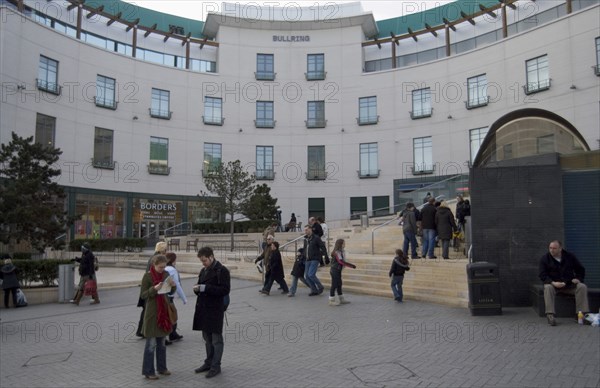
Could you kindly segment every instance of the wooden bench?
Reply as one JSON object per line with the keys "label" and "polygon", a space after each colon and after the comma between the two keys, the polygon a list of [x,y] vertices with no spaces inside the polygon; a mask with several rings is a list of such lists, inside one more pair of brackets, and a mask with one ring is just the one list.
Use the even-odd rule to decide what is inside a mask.
{"label": "wooden bench", "polygon": [[186,248],[186,252],[190,252],[190,249],[194,250],[192,251],[197,251],[198,249],[199,238],[196,238],[196,239],[192,241],[190,240],[187,241]]}
{"label": "wooden bench", "polygon": [[180,249],[180,239],[178,238],[173,238],[168,241],[167,249],[169,250],[173,250],[176,246],[178,252]]}
{"label": "wooden bench", "polygon": [[[574,296],[561,293],[557,293],[555,301],[555,317],[574,317],[576,308]],[[541,317],[545,316],[545,309],[543,285],[544,284],[538,283],[530,285],[530,298],[533,308],[538,314]],[[588,303],[589,301],[590,312],[597,312],[600,307],[600,288],[590,288],[588,285]]]}

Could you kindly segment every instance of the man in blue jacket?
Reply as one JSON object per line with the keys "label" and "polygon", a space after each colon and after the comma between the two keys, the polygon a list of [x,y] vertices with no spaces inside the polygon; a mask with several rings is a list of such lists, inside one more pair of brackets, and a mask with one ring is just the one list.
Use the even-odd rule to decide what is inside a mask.
{"label": "man in blue jacket", "polygon": [[585,269],[574,254],[562,249],[562,245],[557,239],[549,243],[549,252],[542,256],[539,263],[539,276],[544,284],[544,294],[545,308],[548,324],[555,327],[556,323],[554,316],[555,310],[555,297],[556,293],[563,293],[575,296],[576,302],[576,315],[579,310],[584,313],[589,311],[587,287],[583,282],[585,277]]}

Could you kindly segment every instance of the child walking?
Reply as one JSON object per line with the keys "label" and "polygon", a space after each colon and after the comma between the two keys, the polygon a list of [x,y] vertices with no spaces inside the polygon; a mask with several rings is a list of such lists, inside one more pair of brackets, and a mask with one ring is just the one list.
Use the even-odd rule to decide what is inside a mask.
{"label": "child walking", "polygon": [[403,292],[402,287],[405,271],[411,270],[408,264],[408,260],[401,249],[396,249],[396,256],[393,261],[389,273],[390,278],[391,276],[391,286],[393,293],[395,301],[401,303],[403,300]]}
{"label": "child walking", "polygon": [[[341,304],[351,303],[344,299],[342,288],[342,271],[344,267],[356,268],[356,266],[346,261],[344,248],[345,246],[345,239],[338,239],[335,244],[331,257],[332,257],[331,263],[330,274],[332,279],[331,284],[329,302],[329,306],[337,306]],[[336,290],[338,295],[339,300],[336,300],[335,294]]]}

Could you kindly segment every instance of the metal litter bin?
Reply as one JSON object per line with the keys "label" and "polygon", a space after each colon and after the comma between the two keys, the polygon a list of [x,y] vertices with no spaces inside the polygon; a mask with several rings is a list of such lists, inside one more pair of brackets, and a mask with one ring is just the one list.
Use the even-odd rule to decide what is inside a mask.
{"label": "metal litter bin", "polygon": [[366,228],[369,227],[369,219],[368,215],[362,215],[360,216],[361,222],[361,227],[362,227]]}
{"label": "metal litter bin", "polygon": [[59,265],[58,294],[58,303],[66,303],[70,301],[73,297],[74,293],[74,264],[65,264]]}
{"label": "metal litter bin", "polygon": [[483,315],[502,315],[500,295],[500,285],[499,281],[498,268],[496,264],[487,262],[472,263],[467,265],[468,284],[469,292],[469,308],[472,316]]}

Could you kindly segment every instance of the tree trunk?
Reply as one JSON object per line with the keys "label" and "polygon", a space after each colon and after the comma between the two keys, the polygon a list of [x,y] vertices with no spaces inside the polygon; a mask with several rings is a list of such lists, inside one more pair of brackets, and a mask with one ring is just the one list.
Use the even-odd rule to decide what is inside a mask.
{"label": "tree trunk", "polygon": [[231,214],[230,227],[231,244],[230,251],[233,252],[234,250],[234,214]]}

